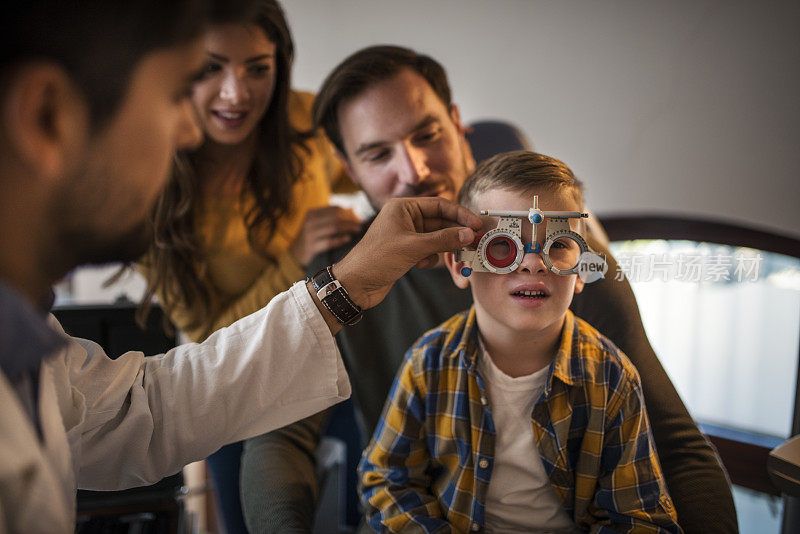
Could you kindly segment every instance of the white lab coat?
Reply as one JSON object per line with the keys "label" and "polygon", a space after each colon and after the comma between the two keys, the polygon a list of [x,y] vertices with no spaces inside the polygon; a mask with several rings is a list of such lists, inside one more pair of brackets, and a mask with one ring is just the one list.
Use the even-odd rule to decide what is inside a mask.
{"label": "white lab coat", "polygon": [[[351,389],[334,340],[302,282],[272,300],[267,307],[210,336],[204,343],[182,345],[163,355],[145,358],[142,353],[130,352],[113,361],[93,342],[71,337],[68,346],[43,364],[40,374],[39,409],[44,440],[42,444],[7,379],[0,375],[0,532],[45,533],[74,532],[76,487],[109,490],[149,484],[180,470],[187,463],[204,458],[223,445],[269,431],[329,407],[349,396]],[[55,318],[49,317],[53,328],[63,332]]]}

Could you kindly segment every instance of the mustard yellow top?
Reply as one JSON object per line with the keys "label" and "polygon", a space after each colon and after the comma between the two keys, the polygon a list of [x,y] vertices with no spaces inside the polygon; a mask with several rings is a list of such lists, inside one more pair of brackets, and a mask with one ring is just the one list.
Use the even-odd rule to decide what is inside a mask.
{"label": "mustard yellow top", "polygon": [[[352,187],[326,139],[320,135],[308,141],[309,152],[299,150],[303,161],[303,175],[294,186],[291,212],[280,220],[273,237],[265,246],[267,254],[276,261],[271,262],[251,248],[244,219],[245,210],[241,199],[208,195],[201,197],[195,208],[195,230],[199,238],[210,284],[211,307],[210,322],[195,328],[188,327],[199,314],[194,310],[179,306],[168,312],[171,321],[194,341],[202,341],[214,331],[262,308],[277,294],[286,290],[295,282],[304,278],[305,273],[287,250],[298,234],[308,210],[327,205],[332,188],[344,190]],[[313,94],[293,91],[289,103],[289,118],[296,129],[310,129]]]}

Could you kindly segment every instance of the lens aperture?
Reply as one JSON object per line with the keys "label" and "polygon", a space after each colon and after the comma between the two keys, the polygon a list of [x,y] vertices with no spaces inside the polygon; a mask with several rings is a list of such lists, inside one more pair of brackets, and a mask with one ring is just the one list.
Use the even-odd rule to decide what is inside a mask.
{"label": "lens aperture", "polygon": [[485,248],[487,261],[497,268],[505,268],[512,264],[516,258],[517,254],[517,245],[509,238],[503,235],[492,238]]}
{"label": "lens aperture", "polygon": [[550,261],[554,267],[560,270],[570,270],[576,267],[580,258],[581,249],[578,243],[572,238],[564,236],[560,237],[553,241],[547,252],[549,256]]}

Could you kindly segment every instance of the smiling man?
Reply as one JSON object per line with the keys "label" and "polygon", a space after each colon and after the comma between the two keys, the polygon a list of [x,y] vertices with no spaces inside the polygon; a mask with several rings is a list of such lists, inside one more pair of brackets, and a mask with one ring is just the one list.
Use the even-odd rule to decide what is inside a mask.
{"label": "smiling man", "polygon": [[[300,282],[271,301],[269,306],[211,335],[206,343],[181,346],[152,359],[131,351],[111,361],[96,343],[68,337],[48,311],[52,284],[80,263],[131,260],[143,253],[152,234],[147,221],[167,180],[176,150],[196,145],[202,139],[187,97],[204,57],[199,37],[206,19],[205,3],[196,0],[110,2],[102,0],[76,2],[19,0],[5,6],[0,28],[5,43],[0,53],[0,227],[0,398],[0,533],[74,533],[75,488],[116,489],[152,483],[228,443],[272,430],[331,406],[349,396],[350,386],[332,336],[354,315],[381,302],[394,281],[414,265],[472,240],[481,221],[467,210],[440,199],[412,199],[390,202],[354,250],[313,282]],[[376,254],[390,237],[398,243],[398,250]],[[224,9],[252,9],[252,3],[228,1]]]}
{"label": "smiling man", "polygon": [[[434,195],[453,199],[475,164],[443,67],[432,58],[397,46],[374,46],[357,51],[334,68],[323,83],[314,105],[315,122],[325,130],[353,181],[363,189],[377,210],[393,197]],[[700,433],[649,344],[629,283],[607,279],[590,284],[574,298],[570,310],[596,327],[626,353],[640,373],[655,440],[667,483],[678,513],[678,521],[686,532],[736,532],[735,510],[727,478],[712,448]],[[356,404],[367,435],[373,434],[395,374],[407,350],[420,335],[473,304],[469,292],[455,289],[445,269],[414,270],[399,280],[385,300],[359,324],[340,333],[337,341],[350,373]],[[314,453],[327,419],[324,413],[247,442],[242,462],[242,498],[249,529],[260,532],[310,532],[317,486],[313,463]],[[310,272],[346,254],[351,244],[317,258],[311,265]],[[611,254],[590,234],[587,239],[591,249]],[[390,239],[383,245],[386,252],[397,245]]]}
{"label": "smiling man", "polygon": [[[374,83],[352,99],[343,101],[339,110],[341,136],[339,153],[349,175],[364,191],[377,210],[391,198],[415,196],[439,196],[453,200],[474,163],[464,137],[457,107],[438,96],[423,76],[411,69],[402,69],[394,76]],[[317,109],[325,104],[318,100]]]}

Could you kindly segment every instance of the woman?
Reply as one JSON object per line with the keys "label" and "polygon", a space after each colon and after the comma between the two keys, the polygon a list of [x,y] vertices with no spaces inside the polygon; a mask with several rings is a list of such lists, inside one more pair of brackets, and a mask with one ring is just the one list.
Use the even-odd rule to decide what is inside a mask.
{"label": "woman", "polygon": [[[194,341],[201,341],[215,331],[265,306],[271,298],[305,276],[305,268],[316,254],[345,243],[361,226],[351,211],[327,205],[332,184],[344,176],[325,140],[305,132],[310,128],[310,111],[313,95],[290,90],[293,44],[283,12],[274,0],[255,1],[251,17],[241,21],[218,17],[204,38],[208,62],[192,90],[192,102],[206,138],[199,150],[180,156],[174,177],[158,204],[154,218],[155,244],[141,263],[149,284],[142,310],[156,294],[172,322]],[[226,502],[221,502],[229,533],[243,528],[238,497],[238,469],[219,456],[232,455],[238,465],[241,444],[226,447],[208,460],[219,493]]]}
{"label": "woman", "polygon": [[360,225],[352,212],[327,206],[331,183],[337,181],[342,173],[324,140],[302,133],[310,124],[311,94],[291,91],[288,81],[294,47],[282,11],[274,1],[264,0],[255,3],[253,22],[220,20],[205,36],[208,63],[193,90],[192,100],[206,139],[198,151],[182,156],[172,181],[157,207],[154,224],[156,243],[144,261],[149,282],[149,297],[156,293],[174,323],[194,340],[201,340],[222,327],[264,306],[270,298],[304,276],[303,267],[318,253],[346,242]]}

